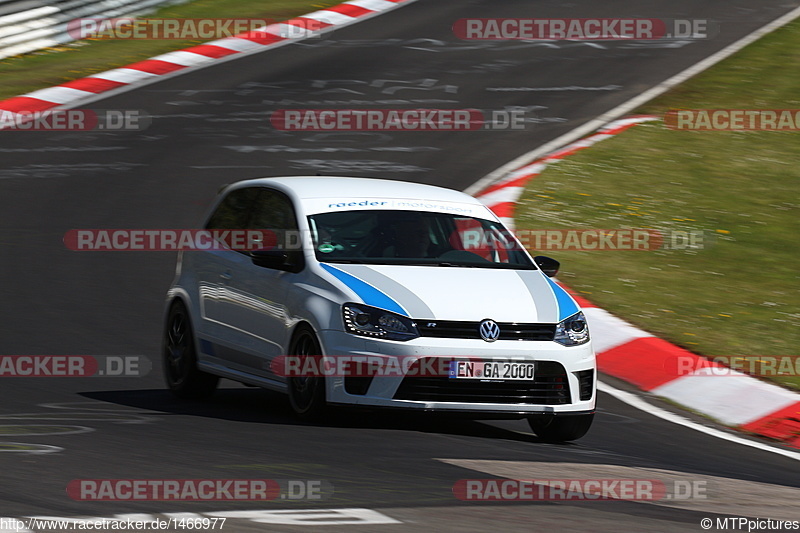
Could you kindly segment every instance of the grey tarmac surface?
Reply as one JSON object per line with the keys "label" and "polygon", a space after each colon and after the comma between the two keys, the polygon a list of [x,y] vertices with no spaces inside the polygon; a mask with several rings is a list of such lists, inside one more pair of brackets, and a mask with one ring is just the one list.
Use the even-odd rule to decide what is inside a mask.
{"label": "grey tarmac surface", "polygon": [[[451,461],[520,461],[532,467],[565,463],[563,478],[579,477],[589,466],[614,465],[777,485],[780,494],[796,498],[800,478],[796,461],[719,440],[661,421],[600,393],[600,413],[589,435],[572,445],[539,443],[523,421],[474,421],[395,413],[340,413],[321,426],[297,423],[282,396],[226,382],[211,402],[177,402],[164,391],[158,367],[163,298],[174,271],[175,254],[166,252],[71,252],[61,242],[66,230],[82,228],[196,228],[218,188],[226,183],[256,176],[317,173],[402,179],[463,189],[504,163],[596,117],[797,6],[797,2],[690,1],[664,2],[461,2],[422,0],[388,14],[311,40],[209,67],[96,102],[94,109],[141,109],[153,117],[153,124],[142,132],[0,133],[0,303],[3,355],[144,355],[157,367],[145,378],[8,378],[3,381],[0,429],[0,470],[0,516],[111,516],[124,513],[211,512],[267,509],[367,508],[400,522],[362,525],[363,530],[528,530],[548,527],[589,531],[700,531],[699,520],[712,512],[639,502],[479,503],[457,501],[451,487],[460,479],[497,477]],[[713,40],[580,43],[465,42],[451,34],[455,19],[473,17],[603,17],[713,18],[721,30]],[[81,502],[70,499],[64,489],[72,479],[185,479],[237,477],[325,481],[335,488],[332,497],[321,501],[229,502]],[[531,120],[523,131],[429,132],[281,132],[268,122],[271,111],[293,108],[437,108],[524,109]],[[708,493],[721,502],[740,502],[740,515],[752,517],[765,510],[719,481]],[[309,526],[270,524],[237,517],[224,530],[300,530]],[[32,454],[49,445],[61,451]]]}

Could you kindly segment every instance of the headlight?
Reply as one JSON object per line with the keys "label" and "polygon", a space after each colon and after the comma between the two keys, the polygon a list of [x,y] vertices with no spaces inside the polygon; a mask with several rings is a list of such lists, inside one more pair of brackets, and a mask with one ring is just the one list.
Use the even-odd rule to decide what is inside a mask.
{"label": "headlight", "polygon": [[377,308],[356,304],[344,304],[343,309],[343,315],[345,330],[350,333],[362,336],[383,339],[405,341],[418,337],[419,333],[414,322],[409,318]]}
{"label": "headlight", "polygon": [[557,324],[554,340],[559,343],[566,346],[572,346],[584,344],[590,340],[588,326],[583,312],[579,312]]}

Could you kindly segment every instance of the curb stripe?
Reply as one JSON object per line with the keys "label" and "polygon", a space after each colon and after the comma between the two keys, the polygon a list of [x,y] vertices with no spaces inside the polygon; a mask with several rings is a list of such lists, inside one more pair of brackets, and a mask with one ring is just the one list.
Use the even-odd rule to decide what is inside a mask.
{"label": "curb stripe", "polygon": [[207,45],[211,45],[228,49],[236,53],[240,52],[244,52],[257,49],[259,48],[258,44],[252,41],[235,36],[236,37],[229,37],[205,43]]}
{"label": "curb stripe", "polygon": [[184,50],[188,52],[201,55],[215,59],[236,53],[235,51],[230,49],[219,46],[207,44],[200,45]]}
{"label": "curb stripe", "polygon": [[238,35],[237,38],[247,40],[264,46],[275,43],[279,41],[286,40],[278,35],[265,32],[266,31],[252,31]]}
{"label": "curb stripe", "polygon": [[127,68],[158,75],[167,73],[184,68],[185,66],[155,59],[148,59],[128,66]]}
{"label": "curb stripe", "polygon": [[351,21],[354,17],[349,16],[349,15],[337,12],[331,9],[317,11],[303,16],[316,21],[324,22],[333,25],[339,25]]}
{"label": "curb stripe", "polygon": [[[15,113],[42,111],[64,105],[74,105],[84,99],[142,81],[151,81],[153,76],[162,76],[184,69],[210,64],[215,60],[237,54],[263,49],[285,41],[296,41],[307,37],[310,32],[297,32],[296,27],[308,28],[313,20],[313,27],[323,30],[335,26],[351,23],[362,17],[368,16],[399,7],[402,3],[411,3],[416,0],[354,0],[235,36],[212,41],[181,50],[174,51],[129,65],[26,94],[0,101],[0,111]],[[298,33],[297,37],[282,37],[290,27]]]}
{"label": "curb stripe", "polygon": [[58,104],[62,104],[78,98],[86,97],[89,93],[80,90],[62,86],[58,86],[39,90],[26,94],[27,97]]}
{"label": "curb stripe", "polygon": [[127,67],[122,67],[93,75],[84,79],[100,79],[117,82],[123,85],[127,85],[143,79],[148,79],[153,78],[154,74],[132,69]]}
{"label": "curb stripe", "polygon": [[53,107],[56,105],[51,102],[27,96],[19,96],[7,100],[3,102],[3,106],[0,110],[8,111],[14,113],[26,111],[34,112],[35,111],[42,111]]}
{"label": "curb stripe", "polygon": [[324,10],[327,12],[334,12],[349,16],[355,18],[362,16],[371,12],[371,10],[352,4],[340,4],[340,5]]}
{"label": "curb stripe", "polygon": [[158,60],[164,62],[172,63],[183,66],[192,66],[213,60],[211,59],[213,58],[185,50],[170,52],[152,58],[152,60]]}
{"label": "curb stripe", "polygon": [[785,408],[772,413],[768,416],[742,426],[743,430],[766,436],[775,439],[785,441],[794,446],[800,449],[800,401]]}
{"label": "curb stripe", "polygon": [[395,7],[396,2],[392,0],[351,0],[348,4],[364,8],[365,9],[373,11],[379,11]]}
{"label": "curb stripe", "polygon": [[125,84],[124,83],[98,78],[85,78],[76,80],[63,84],[62,86],[96,94],[102,92],[116,88]]}
{"label": "curb stripe", "polygon": [[317,28],[322,29],[332,26],[333,25],[324,21],[312,19],[305,16],[301,17],[298,17],[294,19],[288,20],[283,23],[290,26],[304,28],[309,28],[309,22],[312,21]]}
{"label": "curb stripe", "polygon": [[[741,430],[780,440],[800,449],[800,395],[776,385],[733,371],[727,376],[714,375],[712,368],[721,366],[637,328],[597,307],[559,283],[578,302],[587,317],[597,357],[598,370],[621,379],[641,389],[677,402]],[[656,116],[639,115],[622,118],[606,124],[594,133],[551,152],[542,157],[509,172],[474,195],[501,218],[513,222],[514,208],[528,181],[536,177],[549,165],[644,122],[659,120]],[[700,369],[691,372],[681,364]]]}
{"label": "curb stripe", "polygon": [[798,396],[790,391],[743,374],[735,373],[729,376],[701,375],[690,375],[679,378],[653,389],[652,393],[686,405],[687,397],[691,400],[690,406],[730,426],[738,426],[768,419],[772,413],[798,403]]}
{"label": "curb stripe", "polygon": [[[679,377],[679,357],[687,357],[691,359],[700,359],[698,356],[656,337],[642,337],[598,354],[597,358],[599,370],[633,384],[643,390],[648,391],[674,380]],[[633,366],[630,361],[636,361]]]}
{"label": "curb stripe", "polygon": [[602,353],[625,344],[635,339],[643,337],[651,337],[653,336],[631,325],[619,318],[598,307],[588,308],[583,310],[589,324],[590,332],[594,331],[593,337],[593,345],[596,353],[602,355]]}

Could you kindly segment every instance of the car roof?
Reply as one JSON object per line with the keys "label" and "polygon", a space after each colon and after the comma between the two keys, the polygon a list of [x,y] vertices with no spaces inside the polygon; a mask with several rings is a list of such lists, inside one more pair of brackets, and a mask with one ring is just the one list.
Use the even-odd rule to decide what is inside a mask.
{"label": "car roof", "polygon": [[384,179],[331,176],[289,176],[283,177],[260,178],[234,183],[235,188],[248,186],[271,185],[291,193],[300,200],[319,198],[344,197],[365,197],[378,196],[386,198],[408,198],[467,203],[482,205],[478,200],[464,193],[450,189],[429,185]]}

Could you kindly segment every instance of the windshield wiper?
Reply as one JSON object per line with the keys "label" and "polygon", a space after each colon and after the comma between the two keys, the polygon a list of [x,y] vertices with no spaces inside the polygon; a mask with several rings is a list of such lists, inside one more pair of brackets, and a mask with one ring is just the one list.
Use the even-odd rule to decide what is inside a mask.
{"label": "windshield wiper", "polygon": [[479,265],[470,264],[462,263],[442,262],[438,262],[438,266],[449,267],[466,267],[473,268],[479,266]]}

